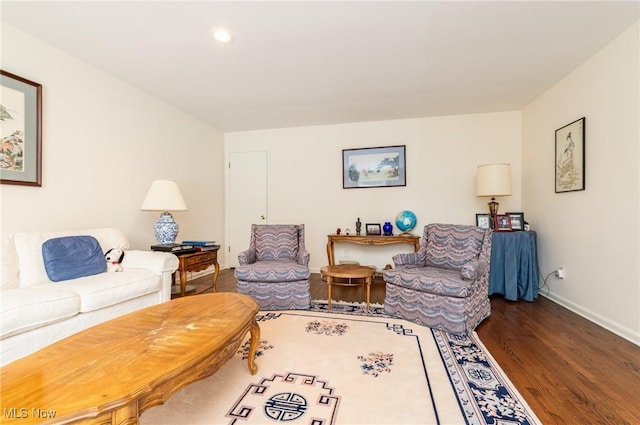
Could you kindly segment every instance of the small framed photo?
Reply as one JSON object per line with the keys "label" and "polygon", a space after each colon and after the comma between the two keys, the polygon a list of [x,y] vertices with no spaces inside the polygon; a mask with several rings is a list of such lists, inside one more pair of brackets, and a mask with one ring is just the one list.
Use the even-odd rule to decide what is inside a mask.
{"label": "small framed photo", "polygon": [[493,218],[495,219],[494,228],[495,231],[512,231],[511,220],[510,216],[506,214],[498,214]]}
{"label": "small framed photo", "polygon": [[371,236],[380,236],[381,234],[381,226],[379,223],[375,224],[367,223],[366,226],[366,235]]}
{"label": "small framed photo", "polygon": [[483,228],[490,228],[491,226],[491,215],[488,213],[476,213],[476,226]]}
{"label": "small framed photo", "polygon": [[524,225],[525,227],[524,213],[522,212],[507,212],[506,214],[510,217],[511,225],[511,229],[514,231],[520,231],[525,230]]}

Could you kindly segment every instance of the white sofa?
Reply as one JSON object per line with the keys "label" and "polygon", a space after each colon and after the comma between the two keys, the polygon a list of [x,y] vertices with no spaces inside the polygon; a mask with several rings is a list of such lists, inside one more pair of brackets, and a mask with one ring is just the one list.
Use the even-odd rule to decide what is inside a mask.
{"label": "white sofa", "polygon": [[[129,250],[129,240],[123,232],[114,228],[104,228],[79,231],[47,233],[18,233],[2,235],[0,257],[0,365],[4,365],[75,333],[118,316],[149,306],[169,301],[171,296],[171,275],[178,267],[178,257],[169,253]],[[42,244],[53,237],[87,235],[96,237],[104,253],[111,248],[125,249],[121,272],[107,272],[59,282],[52,282],[47,275],[42,254]]]}

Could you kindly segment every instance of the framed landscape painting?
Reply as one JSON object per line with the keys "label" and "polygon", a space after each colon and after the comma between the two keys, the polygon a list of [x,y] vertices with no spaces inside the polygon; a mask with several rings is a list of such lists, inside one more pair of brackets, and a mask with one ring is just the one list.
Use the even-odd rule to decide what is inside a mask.
{"label": "framed landscape painting", "polygon": [[0,69],[0,183],[33,186],[41,186],[42,148],[41,134],[42,120],[42,89],[41,85]]}
{"label": "framed landscape painting", "polygon": [[343,149],[343,189],[355,188],[388,187],[399,186],[406,186],[406,176],[405,145],[397,146],[382,147],[355,149]]}

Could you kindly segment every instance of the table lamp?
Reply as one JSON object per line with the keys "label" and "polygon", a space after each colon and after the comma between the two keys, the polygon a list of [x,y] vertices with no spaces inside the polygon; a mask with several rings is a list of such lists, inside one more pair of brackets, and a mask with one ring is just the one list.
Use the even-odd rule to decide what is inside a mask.
{"label": "table lamp", "polygon": [[491,201],[488,204],[491,217],[491,227],[493,227],[494,217],[498,213],[499,203],[495,201],[495,197],[500,196],[510,196],[512,188],[511,183],[511,165],[504,163],[491,164],[481,165],[477,167],[476,182],[476,196],[483,197],[491,197]]}
{"label": "table lamp", "polygon": [[168,211],[187,211],[187,207],[176,182],[168,180],[157,180],[152,183],[140,208],[143,211],[162,211],[161,215],[154,228],[156,238],[159,244],[174,244],[179,230],[179,226],[174,220],[172,214]]}

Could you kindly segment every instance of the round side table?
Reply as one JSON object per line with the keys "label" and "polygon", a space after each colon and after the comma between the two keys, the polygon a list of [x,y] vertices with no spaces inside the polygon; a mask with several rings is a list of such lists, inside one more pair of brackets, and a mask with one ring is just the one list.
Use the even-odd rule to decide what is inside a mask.
{"label": "round side table", "polygon": [[370,290],[372,279],[375,274],[375,269],[370,267],[357,265],[346,264],[342,265],[330,265],[321,268],[321,274],[327,276],[328,300],[328,309],[331,310],[331,290],[332,284],[347,286],[351,286],[355,284],[347,283],[339,283],[333,282],[333,278],[358,279],[363,279],[363,289],[366,295],[366,308],[369,312],[370,302]]}

